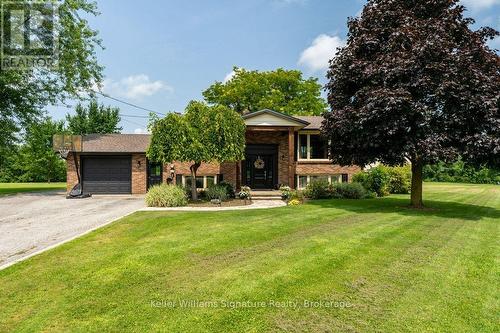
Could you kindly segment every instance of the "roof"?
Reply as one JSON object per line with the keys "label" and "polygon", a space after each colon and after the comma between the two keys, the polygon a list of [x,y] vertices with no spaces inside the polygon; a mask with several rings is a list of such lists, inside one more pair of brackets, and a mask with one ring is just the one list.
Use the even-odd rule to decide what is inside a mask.
{"label": "roof", "polygon": [[150,143],[151,136],[147,134],[90,134],[83,136],[83,143],[82,152],[87,153],[143,153],[147,151]]}
{"label": "roof", "polygon": [[317,130],[321,129],[322,123],[324,119],[324,117],[322,116],[296,116],[296,118],[303,120],[309,123],[310,124],[302,129],[306,130]]}
{"label": "roof", "polygon": [[[91,134],[83,136],[82,153],[143,153],[147,151],[151,140],[151,135],[147,134]],[[319,130],[324,118],[321,116],[290,116],[274,111],[266,109],[241,116],[246,120],[267,114],[271,115],[297,125],[300,129],[307,130]]]}
{"label": "roof", "polygon": [[[289,126],[297,126],[304,127],[310,124],[306,121],[293,116],[288,115],[275,111],[267,109],[254,112],[243,115],[242,117],[247,125],[258,126],[266,126],[277,125],[280,123],[270,121],[270,115],[274,120],[279,119],[283,121],[283,125]],[[254,123],[249,120],[254,118],[263,118],[262,124],[258,122]]]}

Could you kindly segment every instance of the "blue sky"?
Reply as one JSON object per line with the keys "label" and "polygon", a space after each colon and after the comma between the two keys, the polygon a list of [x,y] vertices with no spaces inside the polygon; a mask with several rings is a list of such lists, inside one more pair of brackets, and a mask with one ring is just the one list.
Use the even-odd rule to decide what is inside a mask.
{"label": "blue sky", "polygon": [[[233,66],[243,67],[247,69],[268,70],[279,68],[303,70],[305,76],[318,77],[323,84],[328,60],[343,42],[347,33],[346,24],[348,17],[357,15],[365,4],[365,0],[191,0],[187,1],[143,0],[102,1],[97,2],[102,15],[90,19],[92,27],[99,30],[105,49],[98,53],[99,62],[105,66],[104,92],[112,96],[159,112],[182,111],[190,100],[201,99],[201,92],[216,81],[222,81],[230,75]],[[500,0],[462,0],[469,9],[469,15],[477,20],[477,25],[488,25],[500,30]],[[145,118],[122,117],[123,133],[144,132],[147,122]],[[125,115],[147,116],[147,112],[127,106],[103,97],[102,102],[108,105],[118,106]],[[73,108],[53,107],[47,111],[55,118],[62,119],[67,112],[72,113]],[[500,41],[496,40],[493,45],[500,49]]]}

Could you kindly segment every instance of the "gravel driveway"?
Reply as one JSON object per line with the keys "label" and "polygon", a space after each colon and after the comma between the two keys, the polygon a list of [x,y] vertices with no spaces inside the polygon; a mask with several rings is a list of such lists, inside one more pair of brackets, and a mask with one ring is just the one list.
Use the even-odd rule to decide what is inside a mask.
{"label": "gravel driveway", "polygon": [[0,197],[0,269],[40,251],[77,236],[108,223],[120,217],[145,207],[144,196],[96,196],[88,199],[74,200],[66,200],[63,193],[45,192],[41,193],[20,194]]}

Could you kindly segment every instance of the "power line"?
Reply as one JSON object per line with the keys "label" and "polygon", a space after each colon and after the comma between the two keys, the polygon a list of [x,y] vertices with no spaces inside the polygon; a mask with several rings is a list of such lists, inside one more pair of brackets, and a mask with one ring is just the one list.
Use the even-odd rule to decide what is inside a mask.
{"label": "power line", "polygon": [[150,112],[154,113],[158,115],[166,116],[166,114],[155,111],[151,109],[146,108],[130,103],[103,93],[98,91],[93,91],[96,93],[102,96],[116,101],[127,105],[135,108]]}

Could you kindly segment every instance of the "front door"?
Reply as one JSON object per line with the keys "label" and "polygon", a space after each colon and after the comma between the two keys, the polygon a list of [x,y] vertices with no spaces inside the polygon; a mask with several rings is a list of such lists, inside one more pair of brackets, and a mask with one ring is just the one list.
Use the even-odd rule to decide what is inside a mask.
{"label": "front door", "polygon": [[161,184],[162,182],[162,163],[150,162],[148,162],[148,188],[152,186]]}
{"label": "front door", "polygon": [[254,189],[274,189],[277,185],[277,147],[273,146],[249,146],[247,148],[246,159],[244,164],[243,177],[244,183]]}

